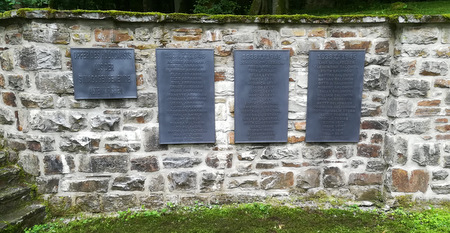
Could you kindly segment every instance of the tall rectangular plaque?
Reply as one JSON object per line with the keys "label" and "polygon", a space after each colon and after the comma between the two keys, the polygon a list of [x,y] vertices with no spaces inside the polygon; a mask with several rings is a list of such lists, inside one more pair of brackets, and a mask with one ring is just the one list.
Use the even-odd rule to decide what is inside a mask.
{"label": "tall rectangular plaque", "polygon": [[134,49],[115,49],[93,48],[71,48],[71,60],[72,64],[75,99],[110,99],[137,98],[136,76],[134,54]]}
{"label": "tall rectangular plaque", "polygon": [[235,143],[242,143],[287,142],[288,101],[289,69],[290,54],[288,50],[238,50],[234,52],[235,80]]}
{"label": "tall rectangular plaque", "polygon": [[359,142],[359,136],[362,93],[364,70],[365,50],[343,50],[339,51],[323,50],[313,50],[309,52],[307,113],[306,138],[306,142]]}
{"label": "tall rectangular plaque", "polygon": [[158,99],[160,143],[165,144],[206,143],[215,143],[215,137],[214,83],[214,52],[210,49],[156,49],[157,80],[158,84]]}

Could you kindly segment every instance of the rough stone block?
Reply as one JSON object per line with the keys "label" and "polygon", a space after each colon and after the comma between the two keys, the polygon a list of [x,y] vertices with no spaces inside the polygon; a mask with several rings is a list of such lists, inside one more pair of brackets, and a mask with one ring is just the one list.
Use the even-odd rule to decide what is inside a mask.
{"label": "rough stone block", "polygon": [[370,158],[377,158],[381,156],[382,155],[382,151],[380,146],[379,145],[365,144],[358,144],[357,147],[357,156],[365,157]]}
{"label": "rough stone block", "polygon": [[450,185],[448,184],[444,185],[440,184],[435,184],[437,185],[431,185],[431,187],[432,191],[436,193],[437,194],[450,194]]}
{"label": "rough stone block", "polygon": [[419,117],[423,117],[436,116],[440,114],[441,110],[440,108],[419,108],[417,109],[416,110],[415,115]]}
{"label": "rough stone block", "polygon": [[49,95],[39,95],[27,93],[21,93],[20,92],[19,97],[23,106],[27,108],[39,108],[43,109],[52,108],[54,107],[54,101],[53,96]]}
{"label": "rough stone block", "polygon": [[10,32],[5,34],[5,40],[6,44],[13,45],[20,45],[22,42],[22,33],[21,33],[17,31],[13,31],[15,32]]}
{"label": "rough stone block", "polygon": [[61,138],[60,149],[63,151],[79,153],[93,152],[99,149],[99,147],[100,139],[96,136],[92,135],[92,136],[77,135],[73,136],[62,135]]}
{"label": "rough stone block", "polygon": [[383,174],[381,173],[353,173],[349,175],[349,179],[348,184],[351,185],[365,186],[372,185],[380,185],[382,184],[382,180]]}
{"label": "rough stone block", "polygon": [[308,33],[308,37],[321,37],[325,38],[326,36],[326,29],[322,27],[317,27],[319,28],[314,28],[309,31]]}
{"label": "rough stone block", "polygon": [[224,177],[225,176],[223,172],[203,172],[201,177],[200,190],[201,193],[210,192],[221,191],[223,187]]}
{"label": "rough stone block", "polygon": [[449,172],[448,172],[445,170],[440,170],[432,172],[432,180],[444,180],[449,176]]}
{"label": "rough stone block", "polygon": [[92,128],[93,131],[115,131],[119,130],[120,121],[120,117],[118,116],[111,116],[99,115],[90,118],[90,124]]}
{"label": "rough stone block", "polygon": [[438,132],[445,133],[450,131],[450,125],[443,125],[441,126],[436,126],[435,128]]}
{"label": "rough stone block", "polygon": [[307,146],[302,149],[302,154],[303,158],[308,159],[325,159],[330,157],[333,155],[333,151],[329,148],[324,147],[320,146]]}
{"label": "rough stone block", "polygon": [[149,181],[149,191],[152,192],[157,192],[164,191],[165,189],[165,183],[164,176],[162,175],[156,175],[158,176],[153,176],[148,179]]}
{"label": "rough stone block", "polygon": [[194,172],[172,172],[168,174],[169,190],[172,191],[193,191],[196,189],[197,185],[197,174]]}
{"label": "rough stone block", "polygon": [[98,213],[102,211],[102,206],[101,204],[102,200],[101,195],[97,194],[87,194],[89,195],[76,196],[75,199],[75,205],[82,211],[94,213]]}
{"label": "rough stone block", "polygon": [[131,159],[131,170],[136,170],[142,172],[152,172],[159,171],[159,163],[157,157],[153,156],[149,156],[147,157],[135,158]]}
{"label": "rough stone block", "polygon": [[387,130],[389,125],[387,121],[388,120],[364,120],[361,124],[361,129],[366,129],[381,130],[385,131]]}
{"label": "rough stone block", "polygon": [[69,29],[63,24],[58,24],[54,23],[48,24],[33,22],[31,24],[27,25],[23,28],[23,39],[29,41],[42,43],[65,44],[70,44],[70,36]]}
{"label": "rough stone block", "polygon": [[163,166],[166,168],[190,168],[194,167],[198,165],[202,162],[202,159],[200,158],[184,157],[169,157],[163,159]]}
{"label": "rough stone block", "polygon": [[416,104],[419,106],[439,106],[441,102],[441,100],[423,100],[425,101],[420,101]]}
{"label": "rough stone block", "polygon": [[261,172],[261,188],[265,190],[272,189],[285,189],[293,186],[294,184],[294,177],[292,172],[285,172],[287,173],[279,172],[274,172],[269,171],[265,172]]}
{"label": "rough stone block", "polygon": [[375,53],[380,55],[384,54],[388,54],[389,52],[389,48],[390,46],[389,41],[383,41],[378,43],[377,43],[375,47]]}
{"label": "rough stone block", "polygon": [[157,95],[154,93],[141,92],[138,94],[137,105],[139,107],[148,108],[152,108],[157,106]]}
{"label": "rough stone block", "polygon": [[296,187],[299,188],[307,190],[312,188],[316,188],[320,186],[320,179],[321,173],[320,169],[312,168],[306,170],[299,175],[297,177],[297,183]]}
{"label": "rough stone block", "polygon": [[14,92],[2,92],[3,103],[8,106],[15,107],[17,107],[16,100],[16,94],[15,96]]}
{"label": "rough stone block", "polygon": [[409,99],[390,99],[388,103],[388,107],[387,114],[390,117],[398,117],[402,118],[410,116],[412,112],[413,104]]}
{"label": "rough stone block", "polygon": [[5,87],[6,81],[5,80],[5,76],[2,74],[0,74],[0,87],[3,88]]}
{"label": "rough stone block", "polygon": [[102,205],[103,203],[103,210],[104,212],[108,212],[125,211],[129,209],[134,208],[137,206],[137,199],[135,195],[130,194],[126,195],[114,194],[110,194],[103,196],[102,201],[103,199]]}
{"label": "rough stone block", "polygon": [[415,170],[411,171],[411,176],[408,176],[408,171],[401,169],[392,169],[392,188],[394,192],[415,192],[420,191],[423,193],[425,193],[428,187],[429,175],[427,171],[423,170]]}
{"label": "rough stone block", "polygon": [[145,208],[150,209],[157,209],[163,207],[165,204],[164,195],[162,194],[153,194],[149,195],[141,196],[139,199],[140,205],[143,205]]}
{"label": "rough stone block", "polygon": [[162,150],[167,150],[167,145],[163,145],[159,144],[159,132],[157,127],[148,127],[143,130],[144,132],[144,148],[145,152],[157,151]]}
{"label": "rough stone block", "polygon": [[25,85],[25,80],[23,76],[21,75],[8,75],[8,87],[11,89],[19,91],[23,91],[24,90],[26,86]]}
{"label": "rough stone block", "polygon": [[228,184],[228,189],[238,189],[236,188],[245,189],[259,189],[259,185],[258,180],[253,179],[249,179],[239,180],[233,179],[235,180],[231,180]]}
{"label": "rough stone block", "polygon": [[407,79],[395,79],[392,83],[390,89],[391,94],[395,96],[404,96],[412,98],[420,98],[427,97],[428,93],[430,89],[430,82],[425,80]]}
{"label": "rough stone block", "polygon": [[108,190],[109,182],[109,178],[89,178],[87,179],[79,179],[63,180],[61,186],[61,190],[64,192],[95,192],[106,193]]}
{"label": "rough stone block", "polygon": [[337,167],[325,167],[323,173],[323,184],[325,188],[336,188],[341,187],[345,185],[344,178],[343,180],[344,175],[341,170]]}
{"label": "rough stone block", "polygon": [[450,168],[450,156],[444,156],[443,159],[444,157],[444,162],[443,167],[446,168]]}
{"label": "rough stone block", "polygon": [[329,33],[331,36],[332,37],[340,38],[353,37],[357,37],[357,33],[353,30],[347,30],[336,28],[338,29],[331,28]]}
{"label": "rough stone block", "polygon": [[71,72],[61,72],[63,73],[55,72],[50,73],[39,73],[36,77],[36,87],[41,93],[60,94],[72,94],[74,93],[72,76]]}
{"label": "rough stone block", "polygon": [[44,173],[47,175],[61,174],[70,173],[74,172],[75,168],[75,163],[73,157],[69,155],[46,155],[43,160],[44,166]]}
{"label": "rough stone block", "polygon": [[264,149],[261,155],[261,159],[273,160],[290,159],[297,159],[300,153],[301,152],[296,149],[282,148],[278,148],[268,147]]}
{"label": "rough stone block", "polygon": [[258,162],[257,164],[256,162],[255,168],[258,169],[272,169],[279,166],[279,164],[275,162]]}
{"label": "rough stone block", "polygon": [[302,37],[306,35],[306,31],[305,29],[297,28],[281,28],[280,31],[281,37]]}
{"label": "rough stone block", "polygon": [[340,159],[345,158],[347,159],[353,157],[354,153],[354,147],[350,146],[340,146],[336,148],[336,158]]}
{"label": "rough stone block", "polygon": [[422,63],[420,74],[424,76],[445,76],[448,72],[448,66],[446,62],[442,61],[438,62],[432,61],[427,61]]}
{"label": "rough stone block", "polygon": [[133,39],[128,30],[124,30],[120,29],[119,30],[107,29],[95,29],[94,32],[94,37],[96,42],[117,43],[134,40]]}
{"label": "rough stone block", "polygon": [[232,166],[233,154],[227,153],[221,153],[213,152],[209,154],[208,154],[205,161],[207,166],[214,168],[220,169],[231,168]]}
{"label": "rough stone block", "polygon": [[141,124],[146,123],[152,120],[154,115],[152,110],[132,110],[130,111],[124,111],[123,115],[124,117],[124,123],[137,123]]}
{"label": "rough stone block", "polygon": [[140,143],[105,143],[105,150],[108,152],[117,152],[122,153],[135,152],[139,150],[141,146]]}
{"label": "rough stone block", "polygon": [[277,42],[280,40],[280,36],[278,32],[279,31],[271,30],[257,30],[255,34],[256,42],[256,46],[257,48],[268,49],[274,49],[279,48],[279,46]]}
{"label": "rough stone block", "polygon": [[399,75],[399,74],[403,75],[407,75],[409,76],[414,75],[414,74],[416,70],[416,65],[417,61],[415,60],[397,60],[393,62],[391,66],[391,73],[395,75]]}
{"label": "rough stone block", "polygon": [[80,172],[105,173],[125,173],[128,171],[129,159],[129,155],[82,155],[80,163]]}
{"label": "rough stone block", "polygon": [[400,41],[401,43],[408,44],[432,44],[437,42],[438,37],[439,33],[439,29],[438,28],[426,27],[404,27],[401,34]]}
{"label": "rough stone block", "polygon": [[61,60],[61,53],[58,48],[49,46],[43,47],[26,46],[16,50],[15,59],[18,64],[17,65],[24,70],[31,71],[45,69],[62,69]]}
{"label": "rough stone block", "polygon": [[43,177],[39,177],[35,179],[37,183],[38,191],[41,194],[53,194],[58,193],[59,187],[60,178],[51,178]]}
{"label": "rough stone block", "polygon": [[347,49],[365,49],[367,53],[368,52],[372,46],[372,42],[370,41],[344,41],[344,48]]}
{"label": "rough stone block", "polygon": [[392,128],[393,132],[408,134],[421,134],[426,133],[429,129],[430,131],[430,121],[427,119],[396,119],[392,124]]}
{"label": "rough stone block", "polygon": [[25,172],[34,176],[39,176],[40,174],[40,166],[39,159],[36,155],[32,154],[30,154],[20,153],[19,156],[18,164],[22,167]]}
{"label": "rough stone block", "polygon": [[254,37],[253,33],[249,32],[247,33],[241,34],[227,35],[223,37],[223,41],[227,44],[246,43],[253,43],[254,39]]}
{"label": "rough stone block", "polygon": [[387,83],[390,75],[389,71],[390,72],[389,68],[385,67],[372,67],[370,68],[366,68],[364,71],[364,81],[363,86],[364,90],[377,91],[383,91],[387,89]]}
{"label": "rough stone block", "polygon": [[129,191],[144,191],[144,189],[145,177],[139,176],[133,176],[129,175],[131,176],[120,176],[115,178],[112,185],[112,190]]}
{"label": "rough stone block", "polygon": [[11,125],[13,124],[15,120],[15,116],[13,111],[9,110],[10,109],[2,108],[0,106],[0,124],[5,125]]}
{"label": "rough stone block", "polygon": [[14,68],[14,62],[13,55],[8,51],[4,51],[0,53],[0,64],[3,71],[12,71]]}

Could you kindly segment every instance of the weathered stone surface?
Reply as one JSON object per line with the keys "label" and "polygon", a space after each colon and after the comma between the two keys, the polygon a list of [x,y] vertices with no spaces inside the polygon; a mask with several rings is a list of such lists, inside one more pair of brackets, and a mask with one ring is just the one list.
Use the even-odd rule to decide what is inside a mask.
{"label": "weathered stone surface", "polygon": [[102,205],[103,203],[103,211],[108,212],[124,211],[136,207],[137,200],[136,196],[131,194],[127,195],[113,194],[108,194],[110,195],[106,195],[102,198],[103,200]]}
{"label": "weathered stone surface", "polygon": [[365,157],[370,158],[377,158],[381,156],[382,155],[382,151],[380,146],[379,145],[365,144],[358,144],[357,147],[357,156]]}
{"label": "weathered stone surface", "polygon": [[107,172],[110,173],[125,173],[128,171],[129,159],[129,155],[83,155],[80,160],[80,166],[79,170],[82,172],[103,173]]}
{"label": "weathered stone surface", "polygon": [[139,150],[141,146],[140,143],[105,143],[105,150],[108,152],[117,152],[122,153],[135,152]]}
{"label": "weathered stone surface", "polygon": [[429,61],[427,61],[422,63],[420,74],[426,76],[443,76],[447,74],[448,72],[448,67],[447,63],[443,61],[439,62]]}
{"label": "weathered stone surface", "polygon": [[17,107],[16,100],[16,94],[15,96],[14,92],[3,92],[2,95],[3,103],[8,106],[15,107]]}
{"label": "weathered stone surface", "polygon": [[40,194],[51,194],[58,193],[59,187],[59,183],[60,179],[58,178],[51,178],[40,177],[36,178],[37,183],[38,191]]}
{"label": "weathered stone surface", "polygon": [[416,70],[416,65],[417,61],[415,60],[397,60],[391,64],[391,73],[395,75],[401,74],[402,75],[407,75],[409,76],[414,75],[414,74]]}
{"label": "weathered stone surface", "polygon": [[231,180],[228,184],[228,188],[231,189],[235,189],[239,188],[244,189],[258,189],[259,187],[259,185],[258,180],[252,179],[245,179],[243,180]]}
{"label": "weathered stone surface", "polygon": [[93,117],[90,120],[90,124],[92,128],[93,131],[115,131],[119,130],[120,121],[120,117],[116,116],[115,116],[98,115]]}
{"label": "weathered stone surface", "polygon": [[299,188],[307,190],[308,189],[315,188],[320,186],[320,179],[321,173],[320,169],[312,168],[310,169],[308,169],[298,175],[296,179],[297,183],[296,187]]}
{"label": "weathered stone surface", "polygon": [[279,48],[279,44],[276,42],[280,40],[280,36],[278,32],[274,30],[259,30],[255,32],[256,47],[258,48],[267,49],[274,49]]}
{"label": "weathered stone surface", "polygon": [[323,173],[323,184],[325,188],[336,188],[341,187],[345,185],[344,179],[344,175],[341,170],[337,167],[325,167]]}
{"label": "weathered stone surface", "polygon": [[245,43],[252,43],[254,40],[254,35],[251,33],[243,33],[245,34],[241,34],[227,35],[223,37],[223,41],[227,44]]}
{"label": "weathered stone surface", "polygon": [[124,117],[124,123],[146,123],[153,119],[153,111],[151,110],[134,110],[132,111],[124,111],[123,115]]}
{"label": "weathered stone surface", "polygon": [[365,49],[367,52],[372,46],[372,42],[370,41],[344,41],[344,48],[347,49]]}
{"label": "weathered stone surface", "polygon": [[12,125],[14,123],[15,117],[13,111],[9,110],[10,109],[2,108],[0,106],[0,124],[5,125]]}
{"label": "weathered stone surface", "polygon": [[129,191],[144,191],[144,187],[145,177],[139,176],[133,176],[129,175],[131,176],[120,176],[115,178],[112,185],[112,190]]}
{"label": "weathered stone surface", "polygon": [[412,112],[413,104],[409,99],[390,99],[388,103],[387,115],[390,117],[402,118],[410,116]]}
{"label": "weathered stone surface", "polygon": [[63,99],[68,104],[70,108],[77,109],[91,109],[96,108],[100,106],[100,101],[96,100],[79,100],[81,101],[75,100],[73,96],[68,96]]}
{"label": "weathered stone surface", "polygon": [[373,91],[377,90],[379,91],[383,91],[387,89],[387,82],[390,74],[388,73],[390,72],[389,68],[385,67],[373,67],[369,68],[364,69],[364,90],[368,90]]}
{"label": "weathered stone surface", "polygon": [[255,168],[258,169],[272,169],[279,166],[279,164],[275,162],[258,162],[257,164],[256,162]]}
{"label": "weathered stone surface", "polygon": [[411,172],[411,176],[408,176],[408,171],[401,169],[392,169],[392,190],[395,192],[415,192],[420,191],[425,193],[428,187],[429,175],[427,171],[423,170],[414,170]]}
{"label": "weathered stone surface", "polygon": [[196,189],[197,185],[197,174],[194,172],[172,172],[168,174],[169,190],[172,191],[193,191]]}
{"label": "weathered stone surface", "polygon": [[25,26],[23,30],[23,39],[28,41],[44,43],[63,44],[69,44],[70,40],[70,36],[69,29],[63,24],[58,24],[54,23],[50,24],[46,24],[34,22],[30,24]]}
{"label": "weathered stone surface", "polygon": [[432,180],[444,180],[449,176],[449,172],[448,172],[445,170],[438,170],[440,171],[436,171],[432,172]]}
{"label": "weathered stone surface", "polygon": [[450,156],[444,156],[443,159],[444,157],[444,162],[443,167],[446,168],[450,168]]}
{"label": "weathered stone surface", "polygon": [[101,200],[102,200],[101,195],[97,194],[86,194],[88,195],[76,196],[75,199],[75,205],[82,211],[94,213],[98,213],[102,211],[102,207]]}
{"label": "weathered stone surface", "polygon": [[43,160],[44,166],[44,173],[47,175],[62,174],[74,172],[75,166],[74,158],[72,156],[68,155],[46,155]]}
{"label": "weathered stone surface", "polygon": [[348,184],[351,185],[365,186],[370,185],[381,185],[382,183],[382,177],[383,177],[382,173],[352,173],[349,175],[349,179]]}
{"label": "weathered stone surface", "polygon": [[439,33],[439,29],[438,28],[416,27],[404,27],[401,34],[400,41],[405,44],[431,44],[437,42],[438,37]]}
{"label": "weathered stone surface", "polygon": [[202,174],[200,186],[200,192],[210,192],[221,191],[223,187],[224,177],[225,176],[223,172],[203,172]]}
{"label": "weathered stone surface", "polygon": [[429,129],[430,131],[430,121],[427,119],[397,119],[391,124],[393,131],[393,132],[409,134],[421,134],[426,133]]}
{"label": "weathered stone surface", "polygon": [[103,42],[118,43],[126,41],[130,41],[134,39],[128,30],[121,29],[117,30],[109,29],[95,29],[94,32],[94,37],[96,42]]}
{"label": "weathered stone surface", "polygon": [[10,149],[18,151],[22,151],[26,150],[27,147],[25,143],[21,140],[14,140],[10,139],[9,141],[8,139],[7,145]]}
{"label": "weathered stone surface", "polygon": [[148,209],[155,209],[163,207],[165,204],[164,198],[163,194],[151,194],[149,195],[145,195],[140,197],[139,200],[141,205]]}
{"label": "weathered stone surface", "polygon": [[33,46],[24,46],[17,50],[16,49],[15,60],[19,67],[25,70],[30,71],[45,69],[61,69],[62,65],[61,64],[61,54],[58,48],[50,46],[41,47]]}
{"label": "weathered stone surface", "polygon": [[297,159],[300,153],[298,150],[294,150],[286,148],[278,149],[277,149],[269,147],[264,149],[261,155],[261,159],[273,160],[288,159]]}
{"label": "weathered stone surface", "polygon": [[350,146],[340,146],[336,148],[336,158],[341,159],[341,158],[345,158],[347,159],[353,157],[354,153],[354,147]]}
{"label": "weathered stone surface", "polygon": [[149,156],[147,157],[135,158],[131,159],[131,170],[136,170],[142,172],[152,172],[159,171],[159,163],[157,157],[153,156]]}
{"label": "weathered stone surface", "polygon": [[413,149],[413,153],[412,160],[421,166],[425,166],[429,165],[434,166],[439,165],[440,152],[439,145],[440,144],[427,143],[425,144],[414,144]]}
{"label": "weathered stone surface", "polygon": [[252,150],[248,151],[240,151],[238,152],[238,156],[237,156],[239,160],[243,160],[252,161],[255,159],[258,154],[259,153],[255,150]]}
{"label": "weathered stone surface", "polygon": [[34,176],[39,176],[40,174],[40,168],[39,159],[36,155],[32,154],[19,153],[19,158],[18,162],[19,166],[21,166],[25,172]]}
{"label": "weathered stone surface", "polygon": [[39,73],[35,78],[36,82],[35,83],[37,88],[41,93],[60,94],[72,94],[74,93],[72,76],[72,72],[61,72],[63,73],[55,72],[49,73]]}
{"label": "weathered stone surface", "polygon": [[27,93],[21,93],[20,92],[19,97],[23,106],[27,108],[40,108],[45,109],[54,107],[54,101],[53,96],[49,95],[39,95]]}
{"label": "weathered stone surface", "polygon": [[23,76],[21,75],[8,75],[8,87],[14,90],[21,91],[23,91],[25,88],[25,80]]}
{"label": "weathered stone surface", "polygon": [[265,172],[261,172],[261,188],[265,190],[272,189],[285,189],[293,186],[294,184],[294,179],[293,172],[285,172],[287,173],[279,172],[274,172],[269,171]]}
{"label": "weathered stone surface", "polygon": [[13,31],[11,32],[7,32],[5,35],[5,40],[6,44],[13,45],[20,45],[22,42],[22,33],[21,33],[17,31]]}
{"label": "weathered stone surface", "polygon": [[165,183],[164,176],[162,175],[156,175],[158,176],[153,176],[148,179],[149,181],[149,191],[151,192],[155,192],[164,191],[165,189]]}
{"label": "weathered stone surface", "polygon": [[446,185],[431,185],[431,187],[432,191],[438,194],[450,194],[450,185],[448,184]]}
{"label": "weathered stone surface", "polygon": [[94,151],[99,149],[99,146],[100,140],[98,137],[94,136],[90,136],[78,135],[74,136],[62,135],[61,138],[60,149],[63,151],[79,153],[88,152],[94,152]]}
{"label": "weathered stone surface", "polygon": [[389,48],[390,46],[389,41],[383,41],[378,43],[377,43],[375,47],[375,53],[381,55],[381,54],[385,54],[389,53]]}
{"label": "weathered stone surface", "polygon": [[366,171],[371,172],[381,172],[385,170],[386,167],[387,169],[387,164],[383,161],[369,161],[367,162]]}
{"label": "weathered stone surface", "polygon": [[281,37],[293,37],[291,36],[298,37],[302,37],[306,35],[306,30],[301,28],[281,28],[280,31]]}
{"label": "weathered stone surface", "polygon": [[387,121],[388,120],[363,120],[361,124],[361,129],[367,129],[382,130],[386,131],[389,125]]}
{"label": "weathered stone surface", "polygon": [[107,108],[121,109],[122,108],[128,108],[130,107],[129,103],[130,102],[125,99],[105,99],[103,101]]}
{"label": "weathered stone surface", "polygon": [[316,146],[310,145],[312,146],[307,146],[302,149],[302,154],[303,158],[308,159],[325,159],[330,157],[333,155],[333,151],[329,148],[324,147],[320,146]]}
{"label": "weathered stone surface", "polygon": [[422,100],[424,101],[419,101],[417,104],[417,106],[439,106],[441,102],[441,100]]}
{"label": "weathered stone surface", "polygon": [[233,154],[227,153],[220,153],[215,152],[208,154],[205,161],[207,166],[214,168],[220,169],[231,168],[232,164],[233,156]]}
{"label": "weathered stone surface", "polygon": [[78,180],[74,179],[70,180],[63,180],[61,186],[61,190],[65,192],[95,192],[106,193],[108,190],[109,178],[89,178],[87,179],[82,179]]}
{"label": "weathered stone surface", "polygon": [[166,168],[190,168],[194,167],[202,162],[202,159],[200,158],[184,157],[169,157],[163,159],[163,166]]}
{"label": "weathered stone surface", "polygon": [[163,150],[167,150],[167,145],[163,145],[159,144],[159,132],[157,127],[150,127],[144,129],[144,150],[147,152]]}
{"label": "weathered stone surface", "polygon": [[8,51],[2,51],[4,52],[0,53],[0,62],[1,68],[5,71],[12,71],[14,68],[14,62],[13,55]]}
{"label": "weathered stone surface", "polygon": [[428,91],[430,90],[430,82],[425,80],[407,79],[395,79],[392,83],[390,90],[391,94],[395,96],[404,96],[412,98],[425,97],[428,95]]}

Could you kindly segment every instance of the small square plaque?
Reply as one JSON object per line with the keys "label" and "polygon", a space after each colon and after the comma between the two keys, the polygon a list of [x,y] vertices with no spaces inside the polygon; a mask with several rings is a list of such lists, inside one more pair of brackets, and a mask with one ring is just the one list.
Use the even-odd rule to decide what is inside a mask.
{"label": "small square plaque", "polygon": [[306,142],[358,142],[359,138],[363,81],[364,72],[365,50],[313,50],[309,52],[308,79],[308,89],[306,131]]}
{"label": "small square plaque", "polygon": [[93,48],[71,48],[71,60],[72,64],[75,99],[110,99],[137,98],[136,75],[135,66],[134,49],[115,49]]}
{"label": "small square plaque", "polygon": [[234,52],[235,70],[235,143],[257,143],[280,142],[287,142],[288,101],[289,75],[289,67],[290,55],[288,50],[237,50]]}
{"label": "small square plaque", "polygon": [[214,94],[214,51],[210,49],[156,49],[156,56],[158,91],[159,125],[160,140],[160,144],[176,144],[199,143],[215,143],[215,117]]}

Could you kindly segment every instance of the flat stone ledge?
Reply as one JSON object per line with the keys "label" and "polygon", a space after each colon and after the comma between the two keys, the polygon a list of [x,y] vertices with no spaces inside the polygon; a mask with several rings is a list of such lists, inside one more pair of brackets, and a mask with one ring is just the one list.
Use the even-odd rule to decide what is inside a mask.
{"label": "flat stone ledge", "polygon": [[208,23],[253,23],[276,24],[291,24],[308,23],[319,24],[342,23],[435,23],[441,23],[450,22],[450,14],[436,15],[384,15],[380,16],[366,15],[335,15],[325,16],[297,15],[217,15],[195,14],[173,13],[167,14],[155,12],[133,12],[109,10],[110,11],[82,10],[64,10],[23,8],[2,13],[0,13],[0,19],[22,18],[31,19],[85,19],[94,20],[111,19],[122,22],[149,22],[153,23],[164,22]]}

